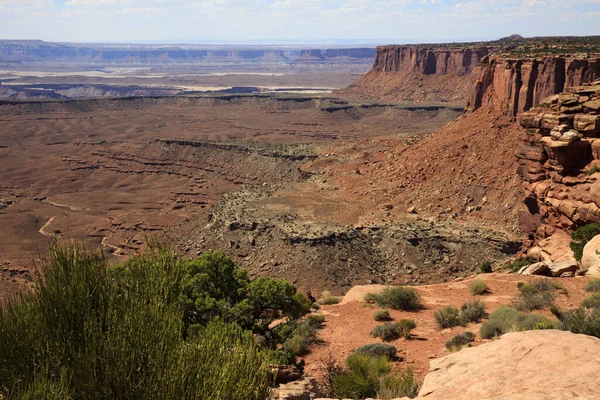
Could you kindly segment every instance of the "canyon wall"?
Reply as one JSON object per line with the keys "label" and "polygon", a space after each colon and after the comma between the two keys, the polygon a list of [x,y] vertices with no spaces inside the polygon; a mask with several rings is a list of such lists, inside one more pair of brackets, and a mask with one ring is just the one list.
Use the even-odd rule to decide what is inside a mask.
{"label": "canyon wall", "polygon": [[563,57],[551,57],[536,59],[508,59],[498,56],[490,56],[484,58],[481,63],[473,73],[477,78],[469,94],[467,109],[473,111],[480,108],[493,109],[511,117],[540,104],[543,100],[549,96],[560,93],[567,87],[578,86],[600,78],[600,58],[578,59]]}
{"label": "canyon wall", "polygon": [[447,102],[464,104],[466,95],[473,83],[471,72],[477,67],[481,60],[496,49],[495,47],[475,46],[452,47],[444,45],[437,46],[381,46],[377,48],[374,63],[372,70],[360,78],[346,89],[339,91],[340,94],[372,99],[417,102]]}

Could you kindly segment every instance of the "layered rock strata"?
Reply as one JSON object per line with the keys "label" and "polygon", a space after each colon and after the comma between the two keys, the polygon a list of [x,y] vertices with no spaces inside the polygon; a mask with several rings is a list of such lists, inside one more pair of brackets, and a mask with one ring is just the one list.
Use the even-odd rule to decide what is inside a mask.
{"label": "layered rock strata", "polygon": [[600,77],[600,58],[573,59],[562,57],[555,57],[539,59],[506,59],[501,57],[491,56],[483,58],[481,63],[473,73],[477,77],[469,96],[467,108],[472,111],[482,108],[497,110],[504,114],[513,116],[539,105],[548,96],[560,93],[567,87],[579,86],[591,82]]}
{"label": "layered rock strata", "polygon": [[[527,141],[520,145],[516,151],[516,156],[519,161],[518,175],[523,179],[526,194],[525,205],[521,214],[521,227],[524,232],[529,232],[534,239],[558,243],[568,241],[570,237],[566,234],[579,226],[593,222],[600,222],[600,159],[600,79],[592,84],[567,88],[565,92],[542,100],[539,106],[519,115],[519,124],[530,132]],[[556,244],[550,245],[556,249]]]}

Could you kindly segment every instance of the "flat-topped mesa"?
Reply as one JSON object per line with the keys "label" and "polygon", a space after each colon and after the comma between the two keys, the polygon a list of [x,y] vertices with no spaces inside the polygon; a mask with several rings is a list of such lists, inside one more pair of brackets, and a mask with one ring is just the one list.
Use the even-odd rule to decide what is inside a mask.
{"label": "flat-topped mesa", "polygon": [[536,59],[521,59],[505,58],[501,56],[490,56],[484,58],[479,66],[473,73],[477,77],[469,95],[467,109],[473,111],[482,108],[493,109],[506,115],[515,116],[520,113],[538,105],[548,96],[560,93],[567,87],[577,86],[592,82],[600,77],[600,58],[583,58],[551,57]]}
{"label": "flat-topped mesa", "polygon": [[427,75],[436,74],[450,74],[463,75],[470,74],[480,62],[482,58],[489,54],[490,50],[486,47],[461,48],[453,49],[413,46],[381,46],[377,48],[374,65],[372,71],[377,72],[416,72]]}
{"label": "flat-topped mesa", "polygon": [[600,222],[600,141],[600,79],[590,84],[567,88],[564,92],[541,100],[539,106],[519,115],[519,124],[529,130],[527,141],[518,148],[516,155],[519,161],[519,174],[523,180],[527,198],[525,202],[528,212],[522,216],[522,229],[533,233],[538,239],[553,235],[558,229],[568,231],[578,226],[592,222]]}
{"label": "flat-topped mesa", "polygon": [[475,44],[462,46],[442,45],[429,45],[381,46],[376,49],[374,64],[371,70],[360,78],[347,88],[338,92],[339,94],[382,100],[435,103],[444,102],[458,103],[465,104],[466,96],[472,86],[473,79],[471,73],[485,56],[496,50],[496,47],[488,47]]}

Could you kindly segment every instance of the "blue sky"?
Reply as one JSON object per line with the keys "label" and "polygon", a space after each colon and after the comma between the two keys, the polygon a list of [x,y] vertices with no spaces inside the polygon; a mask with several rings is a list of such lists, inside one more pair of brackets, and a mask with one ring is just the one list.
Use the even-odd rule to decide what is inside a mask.
{"label": "blue sky", "polygon": [[99,0],[0,0],[0,39],[41,39],[49,41],[86,42],[133,42],[172,41],[212,42],[261,41],[275,43],[288,41],[311,42],[335,39],[368,40],[379,43],[410,43],[492,39],[516,33],[526,36],[571,35],[600,35],[600,0],[345,0]]}

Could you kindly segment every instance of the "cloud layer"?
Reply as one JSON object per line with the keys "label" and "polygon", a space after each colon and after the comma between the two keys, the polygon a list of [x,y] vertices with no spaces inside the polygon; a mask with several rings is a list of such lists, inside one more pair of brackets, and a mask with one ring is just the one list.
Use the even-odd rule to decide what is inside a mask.
{"label": "cloud layer", "polygon": [[0,0],[0,38],[36,38],[55,41],[207,41],[266,40],[274,42],[287,40],[368,39],[398,43],[487,39],[518,33],[525,36],[548,35],[581,35],[600,34],[600,0],[322,0],[41,0]]}

